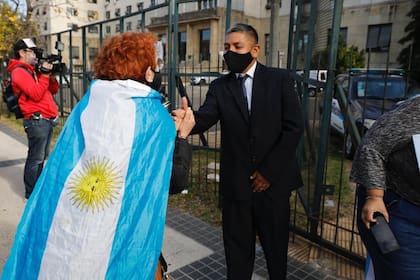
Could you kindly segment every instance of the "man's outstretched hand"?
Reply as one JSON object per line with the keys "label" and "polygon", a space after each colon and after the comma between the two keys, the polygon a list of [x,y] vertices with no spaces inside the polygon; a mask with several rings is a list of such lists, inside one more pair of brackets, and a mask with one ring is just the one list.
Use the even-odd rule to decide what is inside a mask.
{"label": "man's outstretched hand", "polygon": [[178,132],[178,137],[182,138],[186,138],[188,136],[195,124],[195,121],[192,109],[188,106],[188,101],[186,97],[182,97],[181,102],[181,108],[172,111],[171,114],[175,123],[176,129]]}

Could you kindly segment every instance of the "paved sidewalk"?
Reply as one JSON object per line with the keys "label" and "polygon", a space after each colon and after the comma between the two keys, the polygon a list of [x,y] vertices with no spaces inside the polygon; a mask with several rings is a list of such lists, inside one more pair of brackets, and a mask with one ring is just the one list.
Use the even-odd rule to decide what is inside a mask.
{"label": "paved sidewalk", "polygon": [[[218,280],[226,279],[225,274],[226,270],[220,229],[212,226],[190,215],[169,207],[166,224],[163,253],[168,263],[170,274],[173,280]],[[14,233],[18,224],[25,205],[23,196],[24,188],[22,180],[23,170],[26,154],[26,139],[9,128],[0,123],[0,246],[0,274],[8,255],[14,237]],[[340,279],[332,274],[328,274],[326,270],[318,267],[313,264],[299,261],[289,256],[288,267],[288,279],[304,279],[308,280],[315,279]],[[257,246],[253,280],[268,279],[263,253],[261,247]]]}

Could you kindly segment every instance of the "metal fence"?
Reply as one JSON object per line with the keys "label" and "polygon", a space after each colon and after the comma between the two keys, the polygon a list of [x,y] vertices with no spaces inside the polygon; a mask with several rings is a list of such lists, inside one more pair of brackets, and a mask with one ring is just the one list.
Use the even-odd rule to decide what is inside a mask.
{"label": "metal fence", "polygon": [[[352,162],[345,155],[346,142],[349,138],[331,133],[331,117],[332,107],[335,99],[343,115],[344,125],[354,147],[360,140],[360,131],[348,111],[348,99],[346,89],[340,86],[334,86],[338,39],[343,0],[335,0],[333,15],[330,22],[331,34],[327,75],[323,81],[311,78],[312,43],[317,9],[313,8],[309,16],[308,43],[304,53],[298,51],[298,37],[301,27],[300,21],[303,2],[310,3],[312,7],[316,7],[318,1],[306,1],[292,0],[287,66],[296,82],[296,91],[301,101],[305,122],[305,133],[298,150],[299,160],[305,185],[292,194],[292,206],[291,227],[292,231],[357,262],[364,263],[366,251],[360,240],[356,226],[356,202],[355,185],[348,180]],[[196,1],[170,1],[135,13],[84,26],[75,27],[71,30],[45,37],[46,44],[51,45],[55,40],[69,42],[62,54],[64,61],[68,61],[67,70],[60,75],[60,91],[57,101],[60,107],[60,113],[64,120],[87,90],[91,77],[92,64],[96,54],[94,50],[100,47],[110,28],[114,28],[116,32],[146,30],[145,22],[148,16],[159,13],[167,16],[168,53],[164,72],[164,92],[174,108],[178,103],[180,94],[188,93],[192,108],[197,110],[204,100],[208,85],[211,80],[218,77],[223,70],[223,63],[220,59],[205,66],[195,67],[179,63],[177,56],[178,39],[176,35],[179,23],[178,14],[178,4]],[[194,146],[195,154],[192,170],[191,187],[217,195],[218,185],[220,131],[218,123],[203,135],[190,137],[190,142]],[[230,1],[226,3],[226,27],[230,24]],[[303,56],[303,64],[298,66],[298,56]],[[315,89],[315,94],[309,94],[312,85]],[[129,22],[137,23],[135,30],[131,30],[133,26]],[[299,67],[304,71],[300,74],[295,70]]]}

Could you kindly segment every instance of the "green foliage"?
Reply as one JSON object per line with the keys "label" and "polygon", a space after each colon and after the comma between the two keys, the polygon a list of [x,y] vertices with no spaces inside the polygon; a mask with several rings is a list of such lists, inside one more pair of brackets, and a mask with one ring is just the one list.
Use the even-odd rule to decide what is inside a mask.
{"label": "green foliage", "polygon": [[[336,66],[336,74],[346,73],[349,68],[365,68],[365,54],[363,50],[359,51],[357,46],[353,46],[348,47],[340,35],[338,43],[337,55]],[[326,49],[318,53],[313,57],[312,62],[312,69],[328,69],[328,60],[330,48],[326,48]]]}
{"label": "green foliage", "polygon": [[11,55],[12,46],[18,39],[26,37],[30,37],[32,38],[37,36],[36,28],[34,24],[26,19],[26,16],[19,12],[17,8],[13,8],[8,1],[0,0],[0,13],[1,11],[0,19],[0,56],[6,57]]}
{"label": "green foliage", "polygon": [[416,3],[413,7],[411,11],[406,15],[413,19],[407,25],[404,30],[405,34],[399,41],[400,44],[404,46],[400,52],[397,58],[398,62],[400,63],[402,68],[406,70],[411,80],[415,81],[420,84],[420,2],[416,0]]}

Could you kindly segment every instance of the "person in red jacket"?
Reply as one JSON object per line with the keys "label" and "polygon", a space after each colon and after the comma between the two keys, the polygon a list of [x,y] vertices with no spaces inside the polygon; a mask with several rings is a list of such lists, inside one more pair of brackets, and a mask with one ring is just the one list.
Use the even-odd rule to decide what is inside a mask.
{"label": "person in red jacket", "polygon": [[52,95],[58,92],[59,85],[55,77],[51,72],[53,65],[47,62],[42,63],[38,69],[34,69],[38,61],[35,53],[36,47],[35,43],[29,38],[25,38],[17,41],[14,45],[14,58],[10,59],[7,71],[10,72],[13,91],[19,96],[18,103],[24,118],[23,124],[28,140],[28,153],[24,170],[25,198],[29,198],[35,186],[37,180],[43,168],[43,164],[49,153],[51,139],[52,137],[53,128],[57,122],[58,113],[58,109]]}

